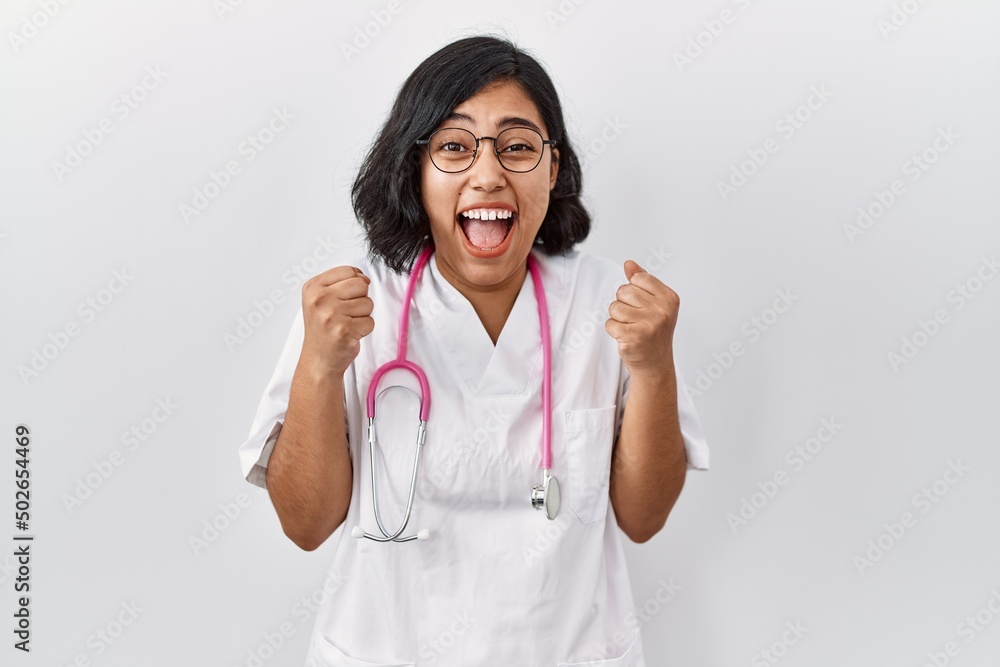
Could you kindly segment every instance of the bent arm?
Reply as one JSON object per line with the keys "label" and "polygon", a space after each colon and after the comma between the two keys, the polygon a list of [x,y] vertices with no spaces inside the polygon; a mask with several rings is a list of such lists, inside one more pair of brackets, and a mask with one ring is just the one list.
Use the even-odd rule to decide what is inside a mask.
{"label": "bent arm", "polygon": [[687,458],[679,421],[676,375],[672,364],[661,373],[646,375],[632,374],[619,437],[614,446],[609,494],[620,527],[632,541],[640,543],[650,540],[662,528],[682,489],[686,477]]}
{"label": "bent arm", "polygon": [[267,466],[266,485],[284,532],[300,548],[310,552],[318,547],[345,521],[352,493],[353,473],[345,427],[343,375],[324,372],[322,364],[314,364],[307,356],[301,356],[292,380],[285,420]]}

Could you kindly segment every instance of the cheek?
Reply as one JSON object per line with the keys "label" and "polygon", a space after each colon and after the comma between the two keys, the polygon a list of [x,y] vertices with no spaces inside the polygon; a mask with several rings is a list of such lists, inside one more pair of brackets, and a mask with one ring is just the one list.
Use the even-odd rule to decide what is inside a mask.
{"label": "cheek", "polygon": [[453,221],[455,211],[457,207],[458,196],[460,189],[452,179],[448,179],[447,175],[431,167],[431,171],[423,170],[421,177],[421,200],[425,211],[430,219],[432,226],[450,226]]}
{"label": "cheek", "polygon": [[432,176],[427,170],[426,165],[422,165],[421,169],[420,184],[420,192],[422,202],[426,208],[429,202],[429,195],[433,194],[434,186]]}
{"label": "cheek", "polygon": [[548,181],[539,181],[532,184],[532,187],[524,191],[524,196],[533,216],[537,217],[539,222],[544,216],[548,208],[550,191],[548,190]]}
{"label": "cheek", "polygon": [[435,204],[441,200],[441,184],[437,182],[433,174],[429,173],[425,167],[421,175],[421,183],[420,188],[421,200],[427,213],[432,216]]}

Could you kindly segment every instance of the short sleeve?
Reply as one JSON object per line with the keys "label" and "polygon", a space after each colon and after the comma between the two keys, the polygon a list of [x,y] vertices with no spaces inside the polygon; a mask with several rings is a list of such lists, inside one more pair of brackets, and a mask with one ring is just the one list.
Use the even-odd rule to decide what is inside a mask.
{"label": "short sleeve", "polygon": [[301,352],[304,335],[304,325],[302,311],[300,307],[289,332],[275,368],[259,402],[248,437],[239,449],[242,472],[247,481],[262,488],[266,488],[266,472],[267,464],[281,430],[288,404],[291,384],[295,369]]}
{"label": "short sleeve", "polygon": [[[239,448],[239,453],[243,476],[249,482],[266,490],[266,471],[268,462],[283,425],[289,401],[291,383],[300,357],[304,338],[304,325],[303,314],[300,306],[298,314],[293,322],[276,366],[259,402],[250,432],[246,440]],[[345,410],[345,430],[347,427],[346,408]]]}
{"label": "short sleeve", "polygon": [[[680,371],[675,362],[675,374],[677,387],[678,411],[680,428],[684,443],[687,462],[687,470],[709,470],[709,450],[694,403],[682,378]],[[629,373],[623,362],[621,366],[619,389],[619,397],[615,433],[616,442],[620,433],[629,386]]]}

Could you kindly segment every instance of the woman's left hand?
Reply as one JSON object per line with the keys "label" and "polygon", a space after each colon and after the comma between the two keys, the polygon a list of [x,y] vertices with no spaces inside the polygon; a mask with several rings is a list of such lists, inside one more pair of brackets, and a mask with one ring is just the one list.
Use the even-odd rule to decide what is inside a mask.
{"label": "woman's left hand", "polygon": [[617,340],[619,355],[631,374],[658,374],[673,371],[672,339],[679,307],[679,296],[669,287],[630,259],[623,265],[628,284],[620,286],[608,310],[610,317],[606,323],[606,332]]}

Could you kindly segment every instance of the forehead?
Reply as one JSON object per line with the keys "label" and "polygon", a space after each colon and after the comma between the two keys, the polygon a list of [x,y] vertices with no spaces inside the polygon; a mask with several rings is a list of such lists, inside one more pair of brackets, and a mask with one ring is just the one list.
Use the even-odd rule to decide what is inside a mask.
{"label": "forehead", "polygon": [[457,106],[445,119],[442,125],[455,125],[486,130],[498,130],[510,127],[530,127],[544,134],[544,123],[536,106],[518,83],[509,81],[491,83]]}

